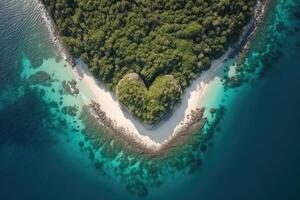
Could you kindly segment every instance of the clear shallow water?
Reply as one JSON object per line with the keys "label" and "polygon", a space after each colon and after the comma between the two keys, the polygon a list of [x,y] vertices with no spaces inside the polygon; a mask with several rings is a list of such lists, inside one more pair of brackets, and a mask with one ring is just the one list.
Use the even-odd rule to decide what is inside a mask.
{"label": "clear shallow water", "polygon": [[[64,61],[56,63],[55,59],[57,51],[51,42],[49,34],[34,4],[30,1],[18,1],[0,0],[1,49],[0,54],[0,184],[0,199],[84,199],[130,199],[135,198],[128,193],[115,177],[118,164],[115,160],[104,166],[105,175],[95,168],[88,145],[83,151],[78,144],[84,139],[79,130],[84,124],[76,117],[72,117],[61,112],[61,108],[66,105],[82,105],[82,98],[59,93],[61,82],[70,71],[64,67]],[[300,175],[299,167],[300,151],[299,139],[300,127],[299,107],[300,65],[299,55],[300,49],[300,36],[295,27],[299,27],[299,22],[294,17],[299,15],[299,1],[294,5],[289,1],[277,1],[277,6],[272,9],[268,22],[248,56],[246,70],[240,76],[246,83],[237,89],[215,92],[217,97],[212,104],[225,104],[226,112],[222,119],[221,128],[216,134],[207,153],[202,167],[190,175],[185,174],[170,180],[164,180],[164,184],[151,190],[146,199],[163,199],[167,198],[186,199],[299,199]],[[29,85],[25,78],[33,72],[41,70],[46,71],[57,80],[51,86]],[[96,153],[96,157],[106,160],[100,153]],[[50,105],[52,101],[58,102],[58,106]],[[132,176],[132,170],[128,172],[127,176]],[[253,76],[254,68],[257,73]],[[52,88],[56,89],[53,93]]]}

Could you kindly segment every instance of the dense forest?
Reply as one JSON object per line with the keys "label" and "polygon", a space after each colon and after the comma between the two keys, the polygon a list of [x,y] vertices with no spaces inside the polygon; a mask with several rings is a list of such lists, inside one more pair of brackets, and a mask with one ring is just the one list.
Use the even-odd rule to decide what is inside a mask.
{"label": "dense forest", "polygon": [[[169,102],[155,103],[144,95],[150,93],[150,89],[154,91],[153,86],[170,86],[165,82],[172,77],[172,84],[176,84],[183,89],[189,85],[191,81],[200,75],[202,71],[210,68],[211,60],[223,54],[230,44],[236,40],[243,27],[251,18],[253,9],[257,0],[42,0],[51,15],[61,34],[61,40],[72,54],[76,57],[80,57],[87,64],[94,75],[108,86],[114,93],[119,87],[118,98],[132,113],[143,121],[151,124],[158,120],[161,116],[180,100],[177,96],[182,94],[181,90],[166,89],[165,95],[176,95],[169,98]],[[130,88],[124,89],[136,84],[143,89],[128,94]],[[139,74],[139,81],[124,76],[133,73]],[[143,106],[138,106],[141,99],[140,94],[146,102]],[[157,84],[160,80],[163,84]],[[132,80],[138,81],[133,84]],[[118,84],[122,80],[122,85]]]}
{"label": "dense forest", "polygon": [[138,74],[134,73],[129,73],[123,77],[120,81],[117,86],[116,93],[117,98],[126,106],[129,111],[143,121],[150,124],[154,122],[160,118],[165,112],[169,110],[173,107],[175,103],[179,101],[182,94],[182,91],[180,86],[172,75],[166,75],[157,77],[148,90],[143,81]]}

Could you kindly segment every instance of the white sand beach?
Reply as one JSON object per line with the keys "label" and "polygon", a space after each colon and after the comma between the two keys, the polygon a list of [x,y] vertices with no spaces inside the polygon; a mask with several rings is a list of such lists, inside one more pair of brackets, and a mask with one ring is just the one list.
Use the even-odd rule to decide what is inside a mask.
{"label": "white sand beach", "polygon": [[[134,134],[129,137],[137,139],[148,146],[155,146],[157,147],[165,143],[174,136],[175,136],[177,132],[188,120],[188,116],[193,110],[202,108],[204,106],[203,101],[203,96],[207,93],[209,94],[208,88],[215,89],[212,87],[208,87],[218,75],[222,72],[225,61],[234,50],[233,48],[229,48],[227,52],[221,57],[213,61],[209,70],[205,71],[187,88],[185,90],[180,104],[175,107],[171,116],[167,117],[155,126],[151,128],[147,127],[129,113],[122,107],[116,99],[114,94],[107,89],[104,84],[96,80],[89,71],[87,66],[80,60],[78,60],[75,68],[81,79],[88,87],[91,91],[94,97],[94,101],[97,102],[108,117],[116,122],[116,126],[125,128],[127,130],[127,134]],[[253,30],[255,23],[255,19],[252,19],[250,23],[246,26],[241,34],[238,44],[244,40]]]}
{"label": "white sand beach", "polygon": [[79,80],[89,88],[94,97],[94,101],[100,105],[102,111],[104,111],[108,117],[116,122],[116,126],[125,128],[128,132],[133,134],[137,137],[140,138],[149,144],[151,143],[156,146],[162,143],[175,134],[178,129],[182,126],[187,119],[187,115],[193,110],[203,107],[201,100],[207,89],[208,84],[217,76],[218,71],[222,68],[224,61],[227,57],[228,53],[218,59],[212,62],[212,67],[203,73],[200,77],[193,81],[192,85],[185,90],[182,100],[178,106],[174,108],[174,112],[168,117],[152,128],[147,127],[129,113],[121,105],[116,99],[114,94],[106,88],[104,84],[96,80],[89,71],[86,65],[82,61],[78,59],[75,69],[79,76]]}
{"label": "white sand beach", "polygon": [[[203,96],[210,91],[208,91],[209,85],[222,70],[222,66],[224,66],[224,62],[232,51],[230,48],[222,57],[212,62],[212,66],[193,82],[185,91],[180,104],[176,107],[171,115],[163,120],[159,124],[152,128],[146,127],[138,120],[126,111],[119,103],[116,99],[114,94],[107,89],[103,83],[97,81],[92,75],[85,64],[81,60],[77,60],[74,70],[78,76],[80,83],[85,85],[87,89],[91,92],[93,97],[92,100],[99,104],[101,108],[111,120],[115,121],[117,127],[122,127],[127,130],[125,134],[129,134],[128,136],[147,147],[152,148],[156,148],[167,142],[171,138],[176,135],[177,130],[181,128],[188,119],[188,115],[194,110],[203,107]],[[58,47],[63,57],[67,60],[67,53],[64,48],[60,43],[55,33],[55,29],[43,5],[40,3],[42,14],[52,35],[53,40]],[[240,41],[244,38],[247,33],[255,23],[255,17],[244,30],[244,31],[241,35]],[[83,95],[82,97],[85,103],[89,104],[85,98]]]}

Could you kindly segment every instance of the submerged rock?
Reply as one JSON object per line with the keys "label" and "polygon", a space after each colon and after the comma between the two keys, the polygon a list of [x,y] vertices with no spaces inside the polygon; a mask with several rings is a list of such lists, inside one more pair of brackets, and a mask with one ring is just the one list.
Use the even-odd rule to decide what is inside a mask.
{"label": "submerged rock", "polygon": [[76,105],[72,106],[65,106],[62,108],[62,112],[71,116],[76,116],[76,115],[78,111],[78,107],[77,109]]}
{"label": "submerged rock", "polygon": [[282,32],[287,29],[286,24],[285,26],[284,22],[279,22],[276,27],[276,29],[278,32]]}
{"label": "submerged rock", "polygon": [[82,148],[84,147],[84,143],[85,142],[81,141],[77,144]]}
{"label": "submerged rock", "polygon": [[214,113],[218,110],[214,108],[212,108],[208,111],[213,114]]}
{"label": "submerged rock", "polygon": [[46,93],[44,89],[41,89],[40,91],[40,95],[43,97],[45,94]]}
{"label": "submerged rock", "polygon": [[33,85],[38,84],[45,85],[49,85],[50,87],[51,83],[51,77],[47,72],[43,71],[39,71],[34,74],[30,76],[28,80],[29,84]]}
{"label": "submerged rock", "polygon": [[235,76],[231,76],[233,77],[228,77],[228,82],[230,87],[235,88],[233,87],[237,87],[241,85],[241,81]]}
{"label": "submerged rock", "polygon": [[72,81],[62,81],[62,84],[63,90],[66,94],[75,95],[79,94],[79,90],[76,86],[77,82],[74,80],[70,80]]}
{"label": "submerged rock", "polygon": [[133,179],[133,181],[129,183],[126,185],[126,189],[131,193],[138,196],[139,197],[144,197],[148,195],[148,191],[146,187],[143,182],[139,181],[134,181]]}

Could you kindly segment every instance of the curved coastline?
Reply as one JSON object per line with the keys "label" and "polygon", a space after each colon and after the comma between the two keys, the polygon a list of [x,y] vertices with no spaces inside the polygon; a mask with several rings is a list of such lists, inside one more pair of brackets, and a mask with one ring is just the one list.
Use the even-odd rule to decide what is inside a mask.
{"label": "curved coastline", "polygon": [[[155,156],[163,154],[166,150],[173,147],[187,137],[200,130],[205,124],[207,120],[204,115],[205,110],[201,104],[201,97],[206,93],[207,86],[210,80],[214,78],[218,69],[222,67],[227,59],[231,54],[235,55],[239,53],[244,54],[250,46],[252,39],[257,31],[257,27],[260,25],[265,14],[266,7],[270,0],[262,0],[256,5],[254,18],[250,23],[242,34],[241,38],[236,47],[231,48],[220,58],[212,62],[212,66],[192,83],[192,85],[185,90],[181,103],[175,109],[170,117],[166,119],[158,126],[151,129],[146,128],[139,121],[123,110],[119,103],[115,99],[113,94],[105,88],[105,86],[97,81],[91,74],[85,65],[79,61],[74,59],[72,55],[67,51],[59,41],[59,34],[52,20],[47,11],[41,2],[39,2],[43,16],[53,37],[53,41],[57,46],[64,59],[73,67],[74,71],[78,76],[78,81],[83,82],[92,93],[95,98],[90,102],[86,102],[89,111],[95,119],[113,134],[122,139],[137,149],[149,155]],[[154,132],[164,136],[164,138],[155,139],[150,137]]]}

